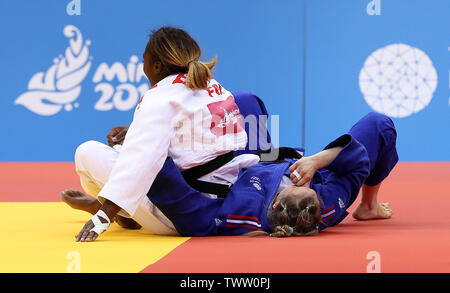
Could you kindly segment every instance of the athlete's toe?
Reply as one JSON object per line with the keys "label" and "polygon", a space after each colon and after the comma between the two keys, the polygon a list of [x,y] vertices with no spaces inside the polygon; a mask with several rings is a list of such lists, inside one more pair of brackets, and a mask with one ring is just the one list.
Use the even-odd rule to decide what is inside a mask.
{"label": "athlete's toe", "polygon": [[392,209],[390,207],[389,203],[381,203],[379,207],[379,215],[377,215],[381,218],[390,218],[392,215]]}

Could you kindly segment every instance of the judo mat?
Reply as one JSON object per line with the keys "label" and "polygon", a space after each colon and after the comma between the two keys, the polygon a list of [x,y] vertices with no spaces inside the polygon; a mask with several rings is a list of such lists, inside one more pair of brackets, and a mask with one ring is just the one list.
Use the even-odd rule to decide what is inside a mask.
{"label": "judo mat", "polygon": [[[283,238],[234,236],[224,237],[169,237],[152,235],[144,230],[125,230],[115,224],[94,243],[76,243],[73,238],[91,216],[84,212],[74,210],[60,201],[60,191],[70,188],[82,190],[72,163],[0,163],[1,185],[0,207],[2,231],[0,246],[0,272],[135,272],[158,273],[362,273],[370,271],[376,258],[378,270],[383,273],[450,273],[450,192],[448,186],[450,182],[450,162],[404,163],[398,164],[382,185],[379,196],[380,201],[390,202],[393,209],[393,216],[390,220],[356,221],[350,215],[338,226],[328,228],[316,236]],[[350,210],[356,206],[358,199]]]}

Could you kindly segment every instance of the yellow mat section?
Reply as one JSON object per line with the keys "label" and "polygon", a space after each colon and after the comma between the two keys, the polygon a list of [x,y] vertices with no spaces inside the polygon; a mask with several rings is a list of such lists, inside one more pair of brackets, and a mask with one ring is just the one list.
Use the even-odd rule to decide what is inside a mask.
{"label": "yellow mat section", "polygon": [[144,230],[126,230],[113,223],[108,231],[102,234],[95,242],[87,243],[76,243],[74,237],[91,217],[88,213],[74,210],[63,203],[15,203],[0,202],[0,213],[3,219],[0,246],[0,272],[21,272],[25,273],[40,272],[79,272],[83,273],[98,272],[138,272],[152,264],[189,239],[188,237],[169,237],[152,235]]}

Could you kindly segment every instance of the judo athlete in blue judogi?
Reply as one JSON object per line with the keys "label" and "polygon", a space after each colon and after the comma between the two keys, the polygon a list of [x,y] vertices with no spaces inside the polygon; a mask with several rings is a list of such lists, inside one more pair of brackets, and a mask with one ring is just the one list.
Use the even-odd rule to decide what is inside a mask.
{"label": "judo athlete in blue judogi", "polygon": [[322,152],[297,160],[288,158],[281,161],[269,162],[261,162],[254,166],[240,172],[238,178],[225,198],[212,199],[205,196],[188,185],[172,160],[168,158],[153,184],[148,194],[149,199],[171,220],[179,233],[184,236],[261,234],[266,233],[274,236],[313,235],[326,228],[340,223],[348,214],[347,209],[356,199],[362,187],[362,200],[352,215],[357,219],[366,220],[391,217],[392,212],[388,203],[378,203],[377,194],[382,181],[387,177],[399,159],[396,150],[396,131],[392,120],[385,115],[374,113],[369,113],[355,124],[348,133],[341,136],[326,146]]}

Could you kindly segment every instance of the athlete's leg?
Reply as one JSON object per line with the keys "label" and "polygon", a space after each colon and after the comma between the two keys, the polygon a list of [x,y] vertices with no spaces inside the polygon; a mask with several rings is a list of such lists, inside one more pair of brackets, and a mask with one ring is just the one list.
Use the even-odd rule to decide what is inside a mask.
{"label": "athlete's leg", "polygon": [[101,205],[96,198],[97,195],[108,179],[113,166],[119,154],[117,150],[99,142],[93,141],[89,141],[80,145],[75,152],[75,163],[76,171],[80,178],[81,185],[86,193],[92,196],[88,196],[79,191],[73,190],[67,190],[61,194],[62,200],[73,208],[85,211],[94,214],[100,209]]}
{"label": "athlete's leg", "polygon": [[376,113],[369,113],[354,125],[349,132],[355,138],[364,145],[369,155],[371,171],[361,190],[361,201],[353,213],[353,217],[357,219],[362,220],[385,218],[390,218],[392,214],[392,210],[389,203],[378,203],[377,196],[381,186],[381,182],[388,176],[392,169],[398,161],[398,157],[395,145],[396,141],[396,131],[393,123],[391,119],[384,115]]}
{"label": "athlete's leg", "polygon": [[80,177],[81,184],[86,193],[96,197],[107,181],[114,165],[120,153],[115,149],[97,141],[89,141],[80,145],[75,152],[75,163],[76,171]]}
{"label": "athlete's leg", "polygon": [[[81,186],[88,195],[76,190],[67,190],[61,193],[61,199],[70,206],[75,209],[82,210],[94,214],[101,208],[101,204],[96,197],[107,180],[114,164],[119,154],[115,149],[96,141],[89,141],[80,145],[75,152],[75,161],[76,171],[80,177]],[[131,219],[118,215],[114,220],[121,226],[128,229],[139,229],[142,227]]]}
{"label": "athlete's leg", "polygon": [[[62,195],[62,199],[72,207],[95,214],[100,209],[101,205],[96,197],[107,181],[114,165],[120,153],[120,145],[112,148],[102,143],[94,141],[89,141],[80,145],[77,149],[75,155],[75,159],[76,171],[80,177],[81,184],[84,190],[89,195],[86,195],[79,191],[67,191]],[[139,206],[135,214],[132,219],[118,215],[116,216],[115,221],[124,228],[133,229],[139,229],[141,226],[148,231],[160,235],[177,235],[172,223],[162,214],[160,210],[151,203],[147,197],[143,201]]]}

